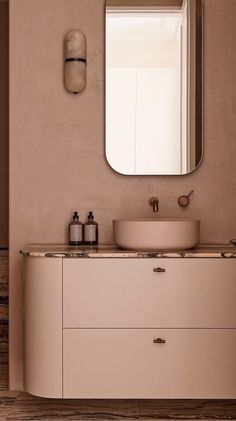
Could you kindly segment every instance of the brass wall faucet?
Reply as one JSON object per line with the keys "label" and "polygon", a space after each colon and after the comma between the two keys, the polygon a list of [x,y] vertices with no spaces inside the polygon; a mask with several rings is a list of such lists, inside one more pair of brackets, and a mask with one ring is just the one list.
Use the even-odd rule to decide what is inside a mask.
{"label": "brass wall faucet", "polygon": [[150,197],[149,201],[149,205],[152,206],[154,214],[155,212],[156,214],[159,210],[159,201],[158,197]]}

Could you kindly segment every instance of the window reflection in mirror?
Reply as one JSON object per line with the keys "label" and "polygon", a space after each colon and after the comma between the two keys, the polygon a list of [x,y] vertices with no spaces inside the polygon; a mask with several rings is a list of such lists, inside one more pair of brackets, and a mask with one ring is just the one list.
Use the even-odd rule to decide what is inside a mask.
{"label": "window reflection in mirror", "polygon": [[106,156],[111,167],[120,173],[130,175],[179,175],[188,173],[195,169],[201,160],[202,148],[202,57],[201,0],[155,0],[107,0],[106,11]]}

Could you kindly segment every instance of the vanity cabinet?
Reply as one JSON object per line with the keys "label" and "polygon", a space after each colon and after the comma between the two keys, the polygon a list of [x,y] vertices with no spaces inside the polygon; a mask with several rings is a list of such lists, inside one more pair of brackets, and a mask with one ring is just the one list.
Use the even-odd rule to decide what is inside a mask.
{"label": "vanity cabinet", "polygon": [[33,257],[25,256],[25,391],[39,396],[69,398],[229,398],[236,399],[236,260],[220,258],[94,258]]}

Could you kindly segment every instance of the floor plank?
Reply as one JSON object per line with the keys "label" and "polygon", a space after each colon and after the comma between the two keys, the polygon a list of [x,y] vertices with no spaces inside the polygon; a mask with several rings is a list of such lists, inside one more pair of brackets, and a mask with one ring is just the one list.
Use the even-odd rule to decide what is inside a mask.
{"label": "floor plank", "polygon": [[7,419],[12,421],[31,420],[60,420],[58,419],[68,420],[135,420],[139,419],[139,402],[135,400],[81,400],[67,399],[63,400],[59,399],[46,399],[33,397],[24,393],[22,393],[15,402],[13,406],[10,414]]}
{"label": "floor plank", "polygon": [[140,419],[150,420],[157,419],[203,419],[201,420],[210,419],[227,419],[227,416],[231,416],[233,415],[233,410],[230,412],[230,408],[227,415],[226,414],[225,409],[227,405],[227,401],[215,400],[166,400],[160,399],[162,400],[144,400],[140,401]]}
{"label": "floor plank", "polygon": [[0,391],[0,421],[5,421],[8,415],[9,415],[15,401],[19,393],[15,392],[4,391]]}
{"label": "floor plank", "polygon": [[[8,389],[8,256],[0,256],[0,391]],[[0,415],[1,413],[1,409],[4,410],[5,406],[2,409],[0,405]]]}

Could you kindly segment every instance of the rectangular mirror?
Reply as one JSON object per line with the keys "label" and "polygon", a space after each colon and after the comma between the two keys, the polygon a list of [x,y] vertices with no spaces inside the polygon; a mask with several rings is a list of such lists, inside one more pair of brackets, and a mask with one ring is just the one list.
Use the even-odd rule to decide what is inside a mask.
{"label": "rectangular mirror", "polygon": [[127,175],[182,175],[192,172],[200,163],[202,156],[202,0],[107,0],[106,5],[106,158],[112,168],[119,173]]}

